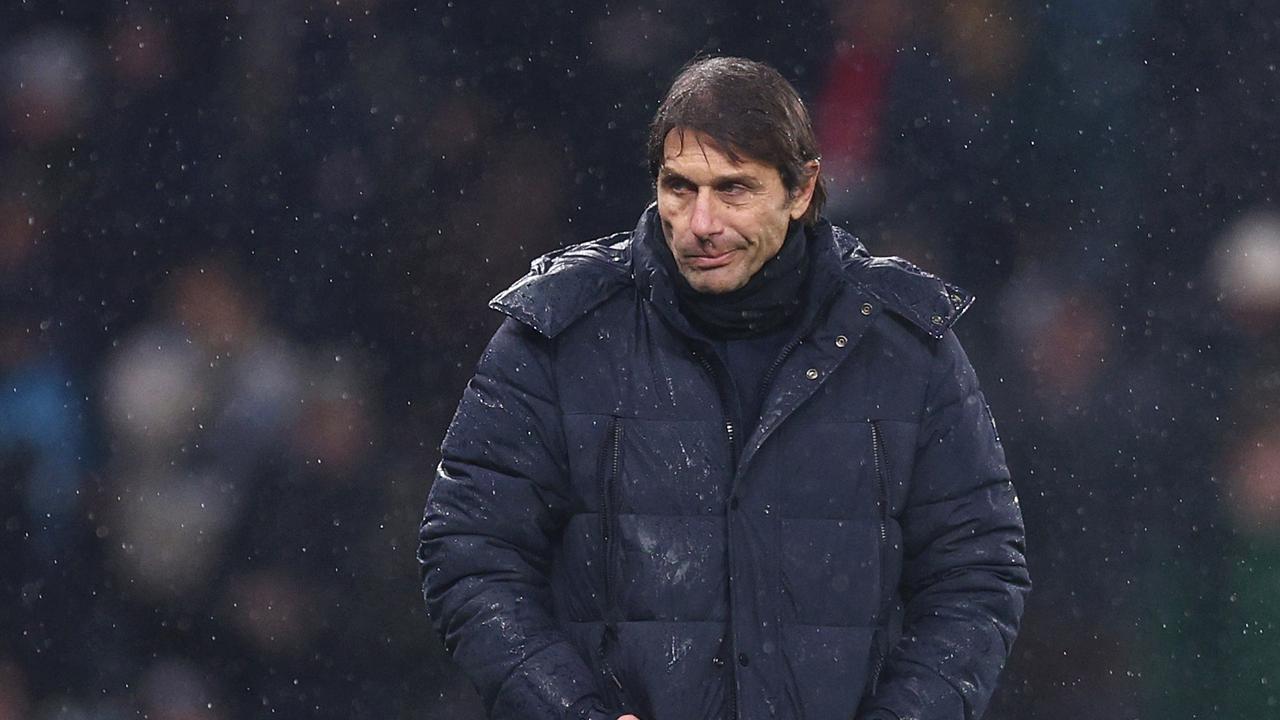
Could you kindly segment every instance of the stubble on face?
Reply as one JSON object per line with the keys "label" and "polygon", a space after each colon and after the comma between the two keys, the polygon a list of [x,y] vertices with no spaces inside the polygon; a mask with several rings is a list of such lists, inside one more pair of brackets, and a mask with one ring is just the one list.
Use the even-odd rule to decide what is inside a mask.
{"label": "stubble on face", "polygon": [[664,160],[657,177],[658,210],[665,238],[681,275],[698,292],[723,293],[742,288],[781,247],[791,221],[802,216],[808,206],[809,193],[788,194],[777,169],[739,153],[730,154],[713,139],[701,132],[676,128],[664,140]]}

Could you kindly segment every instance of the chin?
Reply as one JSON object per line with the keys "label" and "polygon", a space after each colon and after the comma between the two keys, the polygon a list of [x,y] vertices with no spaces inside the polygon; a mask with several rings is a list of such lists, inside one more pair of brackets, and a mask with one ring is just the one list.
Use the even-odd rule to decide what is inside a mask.
{"label": "chin", "polygon": [[734,277],[718,277],[708,273],[685,273],[684,276],[689,285],[697,292],[709,294],[721,294],[731,292],[742,287],[746,282]]}

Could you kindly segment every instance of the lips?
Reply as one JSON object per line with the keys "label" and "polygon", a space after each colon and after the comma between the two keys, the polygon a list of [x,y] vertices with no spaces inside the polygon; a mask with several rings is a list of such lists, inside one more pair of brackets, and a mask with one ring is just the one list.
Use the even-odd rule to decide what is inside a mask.
{"label": "lips", "polygon": [[732,262],[734,254],[737,250],[728,250],[722,253],[711,255],[712,254],[696,255],[686,255],[685,260],[687,265],[695,269],[702,270],[710,270],[725,266]]}

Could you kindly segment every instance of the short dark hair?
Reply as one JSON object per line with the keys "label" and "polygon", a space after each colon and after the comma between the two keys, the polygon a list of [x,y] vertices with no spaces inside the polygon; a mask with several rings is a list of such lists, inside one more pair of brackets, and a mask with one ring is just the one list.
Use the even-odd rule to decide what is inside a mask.
{"label": "short dark hair", "polygon": [[[650,174],[656,178],[664,159],[663,149],[667,134],[674,129],[692,130],[708,135],[735,162],[746,156],[777,168],[787,193],[795,194],[809,177],[807,163],[820,158],[808,110],[794,88],[778,71],[766,64],[738,57],[701,57],[689,62],[678,74],[652,120],[647,147]],[[826,188],[819,173],[810,205],[801,220],[811,226],[821,214],[826,198]]]}

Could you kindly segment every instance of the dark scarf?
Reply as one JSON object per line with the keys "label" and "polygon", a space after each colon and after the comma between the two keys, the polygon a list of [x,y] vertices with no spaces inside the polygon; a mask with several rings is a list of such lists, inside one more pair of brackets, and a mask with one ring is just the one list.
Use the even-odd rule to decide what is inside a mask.
{"label": "dark scarf", "polygon": [[725,293],[716,294],[700,292],[691,287],[679,272],[674,258],[660,230],[647,234],[656,254],[672,280],[681,310],[698,329],[717,339],[739,339],[761,335],[779,328],[796,314],[804,302],[804,290],[809,268],[806,234],[802,223],[792,222],[782,246],[776,255],[768,260],[741,288]]}

